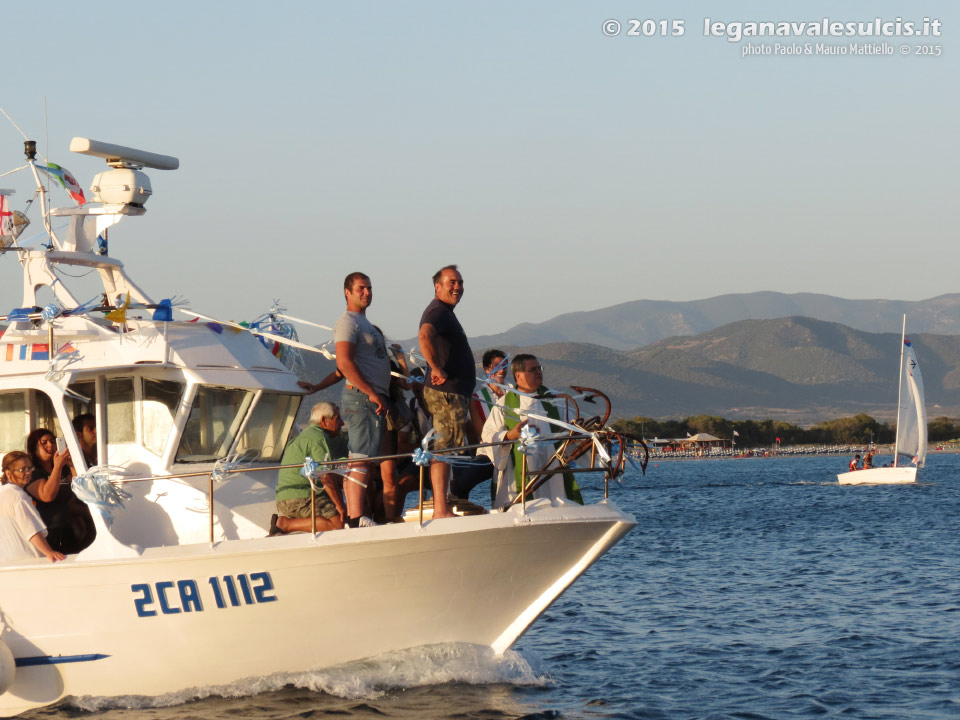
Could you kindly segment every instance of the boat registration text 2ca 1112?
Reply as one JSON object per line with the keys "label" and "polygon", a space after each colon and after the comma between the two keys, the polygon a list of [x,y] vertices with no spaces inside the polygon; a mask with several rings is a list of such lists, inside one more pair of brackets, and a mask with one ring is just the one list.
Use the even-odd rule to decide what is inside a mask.
{"label": "boat registration text 2ca 1112", "polygon": [[[134,594],[134,606],[139,617],[151,617],[160,614],[170,615],[185,612],[202,612],[205,608],[214,607],[222,609],[277,601],[272,578],[267,571],[248,574],[217,576],[209,577],[206,583],[192,579],[133,584],[130,589]],[[201,587],[206,592],[206,604],[202,596]]]}

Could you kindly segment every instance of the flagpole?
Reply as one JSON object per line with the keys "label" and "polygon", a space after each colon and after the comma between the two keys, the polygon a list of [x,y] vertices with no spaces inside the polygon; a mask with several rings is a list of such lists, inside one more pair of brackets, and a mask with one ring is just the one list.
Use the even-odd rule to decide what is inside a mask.
{"label": "flagpole", "polygon": [[52,227],[49,220],[49,211],[46,198],[46,192],[41,180],[35,163],[35,159],[37,154],[36,147],[36,142],[31,140],[24,141],[24,150],[27,161],[36,182],[41,201],[41,212],[44,226],[47,233],[56,244],[57,250],[62,246]]}

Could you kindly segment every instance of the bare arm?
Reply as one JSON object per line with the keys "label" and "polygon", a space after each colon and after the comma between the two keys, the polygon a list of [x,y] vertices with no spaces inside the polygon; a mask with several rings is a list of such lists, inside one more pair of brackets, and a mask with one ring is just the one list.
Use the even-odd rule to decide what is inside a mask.
{"label": "bare arm", "polygon": [[439,386],[446,382],[447,378],[441,367],[438,359],[435,345],[437,334],[435,327],[429,323],[425,323],[420,327],[418,338],[421,352],[429,366],[431,371],[431,381],[434,386]]}
{"label": "bare arm", "polygon": [[304,381],[298,381],[298,386],[302,387],[312,394],[320,391],[335,384],[345,377],[340,373],[339,369],[336,369],[329,374],[319,383],[315,384]]}
{"label": "bare arm", "polygon": [[51,548],[42,534],[38,532],[33,535],[29,540],[40,552],[52,562],[65,559],[65,555],[59,552],[55,551]]}
{"label": "bare arm", "polygon": [[354,359],[355,351],[355,344],[347,341],[340,341],[335,344],[338,368],[339,371],[349,384],[363,392],[376,406],[376,414],[381,414],[386,410],[382,400],[374,389],[363,376]]}
{"label": "bare arm", "polygon": [[70,455],[68,449],[54,454],[53,467],[50,474],[47,478],[32,482],[28,485],[27,489],[30,494],[37,499],[43,502],[50,502],[54,500],[59,492],[63,466],[70,460]]}
{"label": "bare arm", "polygon": [[390,348],[401,371],[405,376],[409,376],[409,370],[406,358],[401,346],[395,343],[390,346]]}
{"label": "bare arm", "polygon": [[342,497],[341,491],[342,479],[338,476],[331,473],[324,473],[321,477],[321,482],[325,491],[337,509],[342,520],[346,520],[347,516],[347,510]]}
{"label": "bare arm", "polygon": [[408,365],[404,354],[402,348],[399,344],[391,344],[390,349],[397,362],[400,374],[404,376],[403,378],[394,377],[399,386],[406,390],[411,390],[410,383],[406,380],[410,375]]}

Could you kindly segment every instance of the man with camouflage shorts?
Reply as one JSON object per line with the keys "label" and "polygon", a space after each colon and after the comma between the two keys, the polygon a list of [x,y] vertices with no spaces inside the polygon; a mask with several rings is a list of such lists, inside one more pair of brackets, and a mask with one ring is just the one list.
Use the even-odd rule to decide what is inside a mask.
{"label": "man with camouflage shorts", "polygon": [[[456,265],[449,265],[438,271],[433,277],[435,297],[421,316],[419,335],[420,349],[430,369],[424,381],[424,400],[433,418],[433,426],[437,433],[433,449],[452,448],[465,445],[465,424],[467,420],[468,404],[474,390],[476,370],[472,352],[462,327],[454,313],[454,309],[462,297],[464,289],[463,279]],[[433,518],[437,519],[454,516],[447,503],[447,489],[449,485],[449,465],[435,460],[430,468],[434,502]]]}
{"label": "man with camouflage shorts", "polygon": [[[339,476],[331,472],[324,472],[320,479],[323,487],[315,492],[316,529],[311,529],[311,487],[308,479],[300,473],[300,468],[285,468],[280,470],[276,492],[276,501],[278,513],[271,518],[271,535],[295,531],[308,532],[341,529],[346,515],[346,508],[342,498],[340,488],[342,481]],[[294,439],[286,448],[281,461],[282,465],[303,464],[307,456],[318,462],[346,458],[348,453],[346,433],[341,432],[343,421],[335,404],[320,401],[311,408],[310,426]]]}

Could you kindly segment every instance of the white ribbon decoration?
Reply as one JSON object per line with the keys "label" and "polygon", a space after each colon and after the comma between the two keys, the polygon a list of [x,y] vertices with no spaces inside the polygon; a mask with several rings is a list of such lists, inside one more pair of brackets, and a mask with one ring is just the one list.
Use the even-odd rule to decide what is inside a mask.
{"label": "white ribbon decoration", "polygon": [[519,441],[520,447],[519,452],[523,454],[533,454],[536,450],[535,445],[541,440],[534,429],[528,425],[525,425],[521,430]]}
{"label": "white ribbon decoration", "polygon": [[531,413],[527,413],[528,417],[546,422],[551,425],[560,427],[584,435],[589,435],[593,442],[599,455],[605,464],[609,464],[612,459],[596,433],[588,433],[583,429],[569,423]]}
{"label": "white ribbon decoration", "polygon": [[125,509],[125,501],[131,499],[131,495],[113,484],[111,480],[111,475],[119,475],[122,469],[104,465],[95,465],[82,474],[72,479],[71,485],[74,492],[81,501],[99,510],[104,519],[108,524],[112,524],[115,511]]}

